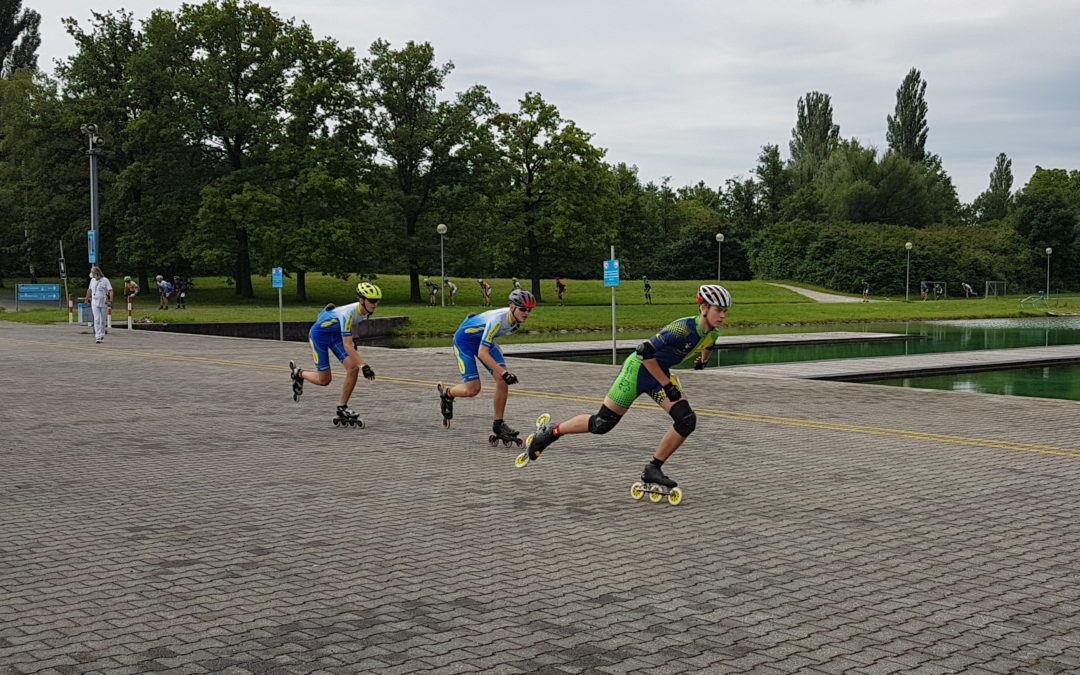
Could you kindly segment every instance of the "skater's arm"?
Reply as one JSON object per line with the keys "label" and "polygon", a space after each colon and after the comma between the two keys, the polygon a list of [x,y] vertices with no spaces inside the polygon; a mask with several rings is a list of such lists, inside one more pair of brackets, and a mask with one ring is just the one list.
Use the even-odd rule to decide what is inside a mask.
{"label": "skater's arm", "polygon": [[478,357],[492,372],[499,374],[505,369],[490,355],[490,348],[485,345],[481,345],[478,351]]}
{"label": "skater's arm", "polygon": [[659,365],[655,358],[642,359],[642,364],[654,379],[663,387],[665,387],[672,383],[670,378]]}
{"label": "skater's arm", "polygon": [[355,347],[351,334],[347,334],[342,336],[343,345],[349,357],[355,358],[361,368],[367,365],[365,361],[360,356]]}

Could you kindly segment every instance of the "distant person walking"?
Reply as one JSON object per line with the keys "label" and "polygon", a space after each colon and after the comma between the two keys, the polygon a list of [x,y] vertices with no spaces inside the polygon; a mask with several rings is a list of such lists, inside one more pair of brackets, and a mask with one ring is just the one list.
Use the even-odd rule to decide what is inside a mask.
{"label": "distant person walking", "polygon": [[159,293],[159,310],[167,310],[169,307],[169,297],[172,292],[172,284],[164,279],[163,275],[157,275],[155,279],[157,288]]}
{"label": "distant person walking", "polygon": [[556,283],[559,307],[563,305],[564,295],[567,287],[561,278],[557,278]]}
{"label": "distant person walking", "polygon": [[491,290],[491,286],[483,279],[479,279],[478,284],[480,285],[482,296],[482,306],[486,307],[490,306],[491,302],[490,297]]}
{"label": "distant person walking", "polygon": [[423,281],[429,292],[429,305],[434,306],[436,303],[436,296],[439,290],[439,285],[429,280],[426,276]]}
{"label": "distant person walking", "polygon": [[95,343],[102,343],[106,333],[108,309],[112,306],[114,294],[111,284],[99,267],[95,266],[91,268],[91,278],[85,299],[90,302],[94,319]]}
{"label": "distant person walking", "polygon": [[642,278],[644,286],[644,292],[646,304],[652,305],[651,292],[651,284],[647,277],[643,276]]}

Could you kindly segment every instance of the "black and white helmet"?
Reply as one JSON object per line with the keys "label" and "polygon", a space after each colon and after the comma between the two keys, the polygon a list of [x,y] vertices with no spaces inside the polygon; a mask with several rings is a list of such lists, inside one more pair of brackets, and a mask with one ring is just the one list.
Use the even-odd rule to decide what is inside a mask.
{"label": "black and white helmet", "polygon": [[732,303],[730,294],[723,286],[712,284],[699,286],[697,297],[697,302],[719,307],[729,308]]}

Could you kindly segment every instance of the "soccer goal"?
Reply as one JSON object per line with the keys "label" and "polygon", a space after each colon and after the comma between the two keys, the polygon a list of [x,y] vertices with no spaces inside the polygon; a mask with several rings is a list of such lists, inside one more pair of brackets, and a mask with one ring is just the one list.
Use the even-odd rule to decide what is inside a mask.
{"label": "soccer goal", "polygon": [[924,300],[938,300],[948,298],[948,283],[944,281],[920,281],[920,294]]}
{"label": "soccer goal", "polygon": [[1007,287],[1007,281],[985,281],[985,291],[984,296],[985,298],[996,297],[1003,297],[1006,295]]}

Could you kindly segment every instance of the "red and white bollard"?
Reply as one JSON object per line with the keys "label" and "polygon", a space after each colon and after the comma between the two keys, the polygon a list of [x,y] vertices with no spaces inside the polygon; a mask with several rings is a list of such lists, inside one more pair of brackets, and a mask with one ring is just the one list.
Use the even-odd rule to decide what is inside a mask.
{"label": "red and white bollard", "polygon": [[69,294],[68,297],[69,320],[69,324],[74,323],[74,309],[73,298],[71,294]]}
{"label": "red and white bollard", "polygon": [[132,309],[132,296],[128,295],[127,298],[127,326],[129,330],[133,330]]}

